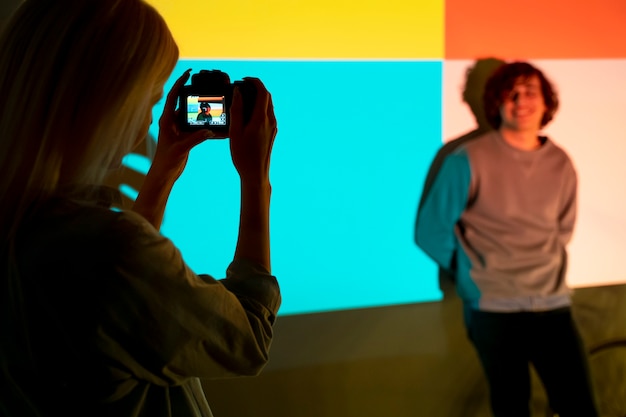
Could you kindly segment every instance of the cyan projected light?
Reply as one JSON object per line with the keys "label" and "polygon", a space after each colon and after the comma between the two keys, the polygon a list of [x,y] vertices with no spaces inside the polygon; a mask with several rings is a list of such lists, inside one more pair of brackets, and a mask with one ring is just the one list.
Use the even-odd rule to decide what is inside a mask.
{"label": "cyan projected light", "polygon": [[[278,123],[278,132],[272,157],[271,178],[273,188],[271,214],[272,271],[279,280],[283,296],[282,315],[441,300],[435,267],[413,243],[413,230],[417,205],[428,166],[441,143],[441,97],[442,63],[438,61],[215,61],[181,60],[166,87],[166,92],[185,69],[218,69],[228,73],[232,82],[248,75],[260,78],[272,94]],[[209,140],[192,150],[185,172],[176,184],[169,201],[161,231],[180,248],[188,264],[197,272],[223,277],[234,252],[237,234],[239,207],[239,181],[229,155],[228,140]],[[162,102],[155,107],[151,134],[156,137],[162,107]]]}

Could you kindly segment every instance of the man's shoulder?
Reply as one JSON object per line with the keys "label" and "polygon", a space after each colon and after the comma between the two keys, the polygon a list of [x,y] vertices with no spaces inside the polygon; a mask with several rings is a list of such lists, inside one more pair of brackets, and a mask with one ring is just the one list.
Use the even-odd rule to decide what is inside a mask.
{"label": "man's shoulder", "polygon": [[475,158],[482,154],[491,154],[497,150],[497,139],[495,131],[489,131],[463,143],[456,147],[453,153],[459,155],[464,155],[468,158]]}
{"label": "man's shoulder", "polygon": [[577,175],[577,169],[576,165],[574,161],[566,149],[553,142],[551,144],[551,159],[556,166],[560,166],[564,174],[575,178]]}
{"label": "man's shoulder", "polygon": [[549,137],[545,136],[541,136],[544,141],[544,145],[548,145],[549,147],[550,152],[556,155],[559,155],[565,158],[570,159],[571,159],[567,151],[564,146],[556,142]]}
{"label": "man's shoulder", "polygon": [[482,149],[491,147],[495,144],[497,137],[497,132],[492,130],[485,133],[467,142],[464,146],[469,149]]}

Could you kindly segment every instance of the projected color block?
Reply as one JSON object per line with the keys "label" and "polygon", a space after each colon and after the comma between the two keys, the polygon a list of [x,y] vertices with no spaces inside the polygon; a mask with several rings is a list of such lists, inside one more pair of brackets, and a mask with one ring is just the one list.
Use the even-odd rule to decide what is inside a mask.
{"label": "projected color block", "polygon": [[447,0],[445,23],[446,49],[445,56],[449,59],[473,59],[486,56],[496,56],[508,59],[604,58],[626,57],[626,3],[622,0],[600,0],[592,2],[579,2],[564,0],[528,0],[521,4],[509,6],[499,0],[481,0],[477,1],[455,0]]}
{"label": "projected color block", "polygon": [[[477,58],[523,59],[538,64],[554,82],[562,98],[561,109],[546,131],[571,154],[580,177],[580,218],[570,250],[569,282],[575,286],[626,282],[619,254],[626,251],[621,236],[626,235],[626,201],[615,190],[617,179],[626,177],[626,172],[618,158],[626,152],[626,142],[620,122],[626,103],[626,42],[626,4],[621,0],[600,0],[594,3],[531,0],[513,9],[493,0],[339,1],[285,0],[210,2],[149,0],[164,15],[181,49],[181,60],[172,77],[177,77],[186,69],[222,69],[235,80],[247,75],[261,78],[273,95],[279,129],[272,161],[272,267],[281,284],[284,300],[280,315],[439,300],[436,267],[413,243],[413,224],[424,178],[435,152],[445,140],[475,129],[475,121],[461,97],[466,70]],[[187,169],[175,187],[168,205],[162,231],[180,247],[187,262],[198,272],[221,276],[234,251],[238,216],[238,179],[231,164],[226,140],[206,142],[192,152]],[[129,158],[126,163],[138,165],[137,159]],[[161,109],[157,106],[154,119],[159,117]]]}
{"label": "projected color block", "polygon": [[386,59],[407,58],[442,58],[444,53],[443,30],[444,0],[388,0],[384,1],[364,0],[357,2],[329,0],[291,0],[200,2],[188,0],[151,0],[152,4],[165,16],[185,58],[263,58],[278,59],[309,58],[382,58]]}
{"label": "projected color block", "polygon": [[[441,64],[437,62],[312,62],[238,61],[206,62],[180,61],[174,74],[181,74],[185,69],[218,68],[230,74],[233,80],[249,75],[260,77],[272,93],[279,127],[272,158],[271,178],[273,185],[271,227],[273,271],[280,279],[284,299],[281,314],[365,307],[439,299],[434,266],[413,244],[413,228],[418,199],[428,163],[440,145],[441,131]],[[230,159],[227,140],[211,140],[193,150],[186,171],[176,184],[168,205],[162,231],[180,247],[187,261],[196,272],[222,276],[234,253],[239,209],[239,181]],[[388,80],[383,86],[371,83],[375,77]],[[161,109],[155,108],[155,120]]]}

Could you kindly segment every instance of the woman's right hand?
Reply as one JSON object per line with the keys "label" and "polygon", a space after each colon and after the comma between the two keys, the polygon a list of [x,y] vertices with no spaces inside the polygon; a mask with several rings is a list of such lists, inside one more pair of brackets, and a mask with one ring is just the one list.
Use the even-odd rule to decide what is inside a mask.
{"label": "woman's right hand", "polygon": [[259,182],[259,184],[269,182],[269,170],[271,153],[275,137],[277,133],[277,125],[271,95],[267,90],[262,82],[257,78],[245,78],[245,82],[253,83],[256,90],[256,99],[251,117],[248,123],[244,125],[243,118],[243,100],[239,88],[235,87],[230,111],[231,123],[229,134],[231,155],[233,163],[241,178],[242,182]]}

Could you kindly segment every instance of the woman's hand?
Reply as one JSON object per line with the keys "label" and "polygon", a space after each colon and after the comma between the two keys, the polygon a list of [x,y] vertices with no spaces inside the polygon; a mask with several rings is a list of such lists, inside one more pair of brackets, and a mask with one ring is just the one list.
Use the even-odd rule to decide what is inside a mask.
{"label": "woman's hand", "polygon": [[167,96],[163,113],[159,121],[159,134],[155,154],[150,168],[145,178],[141,189],[133,206],[133,210],[142,215],[158,230],[161,225],[168,198],[175,182],[183,172],[191,149],[208,138],[214,136],[210,130],[203,130],[192,132],[180,131],[178,124],[178,113],[175,108],[179,92],[189,77],[190,69],[177,80]]}
{"label": "woman's hand", "polygon": [[178,120],[179,116],[176,106],[180,90],[189,78],[191,70],[187,70],[176,82],[168,94],[162,115],[159,121],[159,134],[153,164],[159,167],[161,172],[170,174],[176,179],[180,176],[186,164],[190,150],[197,145],[209,138],[214,137],[214,133],[207,129],[191,132],[187,132],[180,129]]}
{"label": "woman's hand", "polygon": [[229,134],[231,154],[234,165],[240,175],[242,182],[255,182],[263,183],[269,181],[269,173],[270,157],[275,137],[277,133],[277,125],[271,96],[261,81],[256,78],[245,78],[245,82],[251,82],[256,90],[256,99],[250,121],[244,126],[243,121],[243,101],[238,86],[234,90],[232,103],[230,111],[231,123]]}

